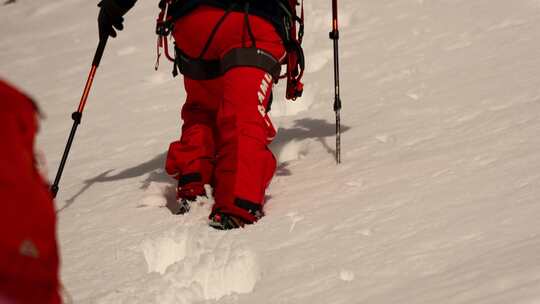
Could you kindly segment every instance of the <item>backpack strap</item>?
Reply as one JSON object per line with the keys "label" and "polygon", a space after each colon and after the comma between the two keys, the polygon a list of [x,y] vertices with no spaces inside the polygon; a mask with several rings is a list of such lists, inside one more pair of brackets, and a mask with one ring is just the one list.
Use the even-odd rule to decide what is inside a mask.
{"label": "backpack strap", "polygon": [[267,72],[277,81],[281,72],[281,63],[269,53],[261,49],[253,47],[247,48],[235,48],[226,53],[221,60],[206,60],[190,57],[178,48],[176,48],[176,55],[175,66],[177,66],[181,74],[195,80],[206,80],[218,78],[223,75],[229,70],[236,67],[253,67],[258,68]]}
{"label": "backpack strap", "polygon": [[222,74],[226,73],[229,69],[240,66],[245,66],[258,68],[267,72],[277,81],[281,72],[281,63],[272,55],[265,50],[253,47],[248,48],[235,48],[225,54],[221,62],[221,72]]}
{"label": "backpack strap", "polygon": [[[304,86],[301,80],[303,76],[305,68],[305,57],[301,45],[304,33],[304,9],[303,0],[301,0],[301,15],[294,14],[290,24],[288,25],[289,39],[287,42],[287,56],[286,60],[287,68],[287,72],[285,76],[287,79],[286,98],[292,100],[296,100],[297,98],[302,96]],[[291,8],[295,11],[298,4],[297,0],[289,0]]]}

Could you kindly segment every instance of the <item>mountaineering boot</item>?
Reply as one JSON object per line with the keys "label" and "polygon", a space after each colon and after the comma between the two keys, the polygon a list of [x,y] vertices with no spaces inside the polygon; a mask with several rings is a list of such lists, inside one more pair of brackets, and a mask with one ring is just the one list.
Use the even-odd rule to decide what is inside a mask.
{"label": "mountaineering boot", "polygon": [[178,199],[179,207],[177,211],[174,213],[177,215],[181,215],[186,213],[189,212],[190,208],[190,205],[195,202],[195,199],[191,200],[183,198]]}
{"label": "mountaineering boot", "polygon": [[210,219],[209,226],[216,229],[221,230],[229,230],[233,229],[242,228],[246,225],[252,224],[256,222],[265,215],[263,213],[261,210],[257,209],[258,210],[247,210],[252,220],[249,220],[237,215],[229,214],[219,211],[215,211],[210,215]]}
{"label": "mountaineering boot", "polygon": [[189,212],[191,205],[192,204],[197,201],[197,197],[207,197],[206,192],[202,183],[198,182],[193,182],[186,184],[182,183],[180,180],[177,189],[177,198],[179,206],[178,210],[174,213],[180,215]]}
{"label": "mountaineering boot", "polygon": [[246,225],[246,222],[240,218],[232,215],[228,215],[223,213],[215,213],[210,219],[209,226],[215,229],[220,230],[229,230],[233,229],[242,228]]}

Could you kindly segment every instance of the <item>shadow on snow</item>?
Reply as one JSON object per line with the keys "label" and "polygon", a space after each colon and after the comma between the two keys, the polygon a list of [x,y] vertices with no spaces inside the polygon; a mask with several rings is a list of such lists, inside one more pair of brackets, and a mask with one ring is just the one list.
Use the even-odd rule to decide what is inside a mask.
{"label": "shadow on snow", "polygon": [[[84,181],[84,185],[77,193],[67,200],[65,205],[57,211],[59,213],[73,205],[79,196],[80,196],[92,186],[97,183],[111,182],[121,180],[133,178],[149,174],[141,184],[141,189],[147,189],[152,182],[169,183],[173,186],[176,182],[163,171],[167,153],[165,152],[141,164],[121,171],[113,175],[109,175],[114,169],[108,170],[94,177]],[[295,120],[293,128],[280,128],[277,137],[270,146],[273,152],[278,156],[289,141],[293,140],[298,141],[309,139],[314,139],[322,145],[329,154],[334,155],[336,151],[326,143],[325,138],[335,135],[335,125],[322,119],[318,119],[304,118],[306,119]],[[292,174],[288,168],[288,162],[279,163],[276,173],[277,176],[287,176]],[[342,132],[348,131],[351,127],[342,126]]]}

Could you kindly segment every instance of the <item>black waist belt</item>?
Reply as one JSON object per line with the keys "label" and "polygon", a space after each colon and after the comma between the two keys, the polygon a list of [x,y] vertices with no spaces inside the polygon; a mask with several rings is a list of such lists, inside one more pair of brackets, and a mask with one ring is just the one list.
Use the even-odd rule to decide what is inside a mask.
{"label": "black waist belt", "polygon": [[217,78],[223,75],[232,68],[241,66],[246,67],[253,67],[258,68],[267,72],[271,75],[276,83],[279,78],[281,71],[281,63],[269,53],[261,49],[254,47],[246,48],[234,48],[224,55],[222,59],[210,60],[197,59],[189,57],[179,49],[176,49],[176,60],[175,64],[183,75],[194,80],[208,80]]}

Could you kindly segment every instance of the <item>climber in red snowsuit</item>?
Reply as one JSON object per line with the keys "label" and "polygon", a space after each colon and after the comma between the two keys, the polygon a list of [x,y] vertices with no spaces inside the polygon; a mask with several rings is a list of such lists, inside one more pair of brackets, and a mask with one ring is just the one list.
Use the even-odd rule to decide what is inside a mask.
{"label": "climber in red snowsuit", "polygon": [[[214,211],[234,215],[249,223],[255,222],[260,213],[264,200],[264,195],[276,168],[276,161],[267,146],[275,135],[276,131],[266,112],[271,92],[273,79],[267,72],[253,67],[236,67],[217,79],[200,81],[184,78],[187,99],[182,109],[183,126],[181,140],[172,144],[169,151],[166,168],[168,173],[178,175],[182,187],[184,180],[188,182],[185,189],[180,188],[180,194],[193,195],[187,189],[199,195],[205,193],[202,184],[213,184],[215,201]],[[211,7],[202,7],[175,23],[174,37],[177,43],[188,56],[195,57],[200,53],[217,20],[222,17],[224,11]],[[244,29],[244,14],[237,12],[232,12],[219,28],[203,59],[218,59],[233,48],[241,47],[248,36]],[[283,57],[285,52],[279,36],[271,24],[259,17],[250,16],[251,27],[256,40],[257,47],[262,48],[277,58]],[[195,175],[200,174],[200,180],[190,183],[188,179]]]}
{"label": "climber in red snowsuit", "polygon": [[56,237],[56,219],[53,202],[47,186],[37,169],[34,154],[34,140],[38,127],[36,115],[37,111],[35,104],[27,97],[0,79],[0,137],[2,144],[0,151],[0,197],[2,197],[2,210],[0,214],[0,230],[2,234],[0,241],[0,304],[39,303],[51,304],[60,303],[58,271],[59,261]]}
{"label": "climber in red snowsuit", "polygon": [[[210,218],[222,229],[238,228],[256,221],[262,216],[266,190],[276,170],[276,160],[267,146],[276,135],[276,131],[267,113],[273,84],[278,77],[259,67],[239,65],[229,69],[217,77],[201,79],[184,72],[184,84],[187,97],[181,112],[183,122],[181,139],[170,144],[165,170],[179,181],[178,194],[181,203],[188,203],[197,197],[205,195],[204,184],[213,185],[215,204]],[[230,51],[241,48],[256,48],[276,62],[280,62],[286,54],[281,28],[285,13],[277,2],[288,4],[288,0],[247,1],[225,0],[184,0],[170,8],[176,20],[172,32],[179,53],[193,61],[224,61]],[[99,20],[101,36],[116,36],[116,29],[122,29],[122,17],[134,4],[136,0],[103,0],[100,4],[101,9]]]}

